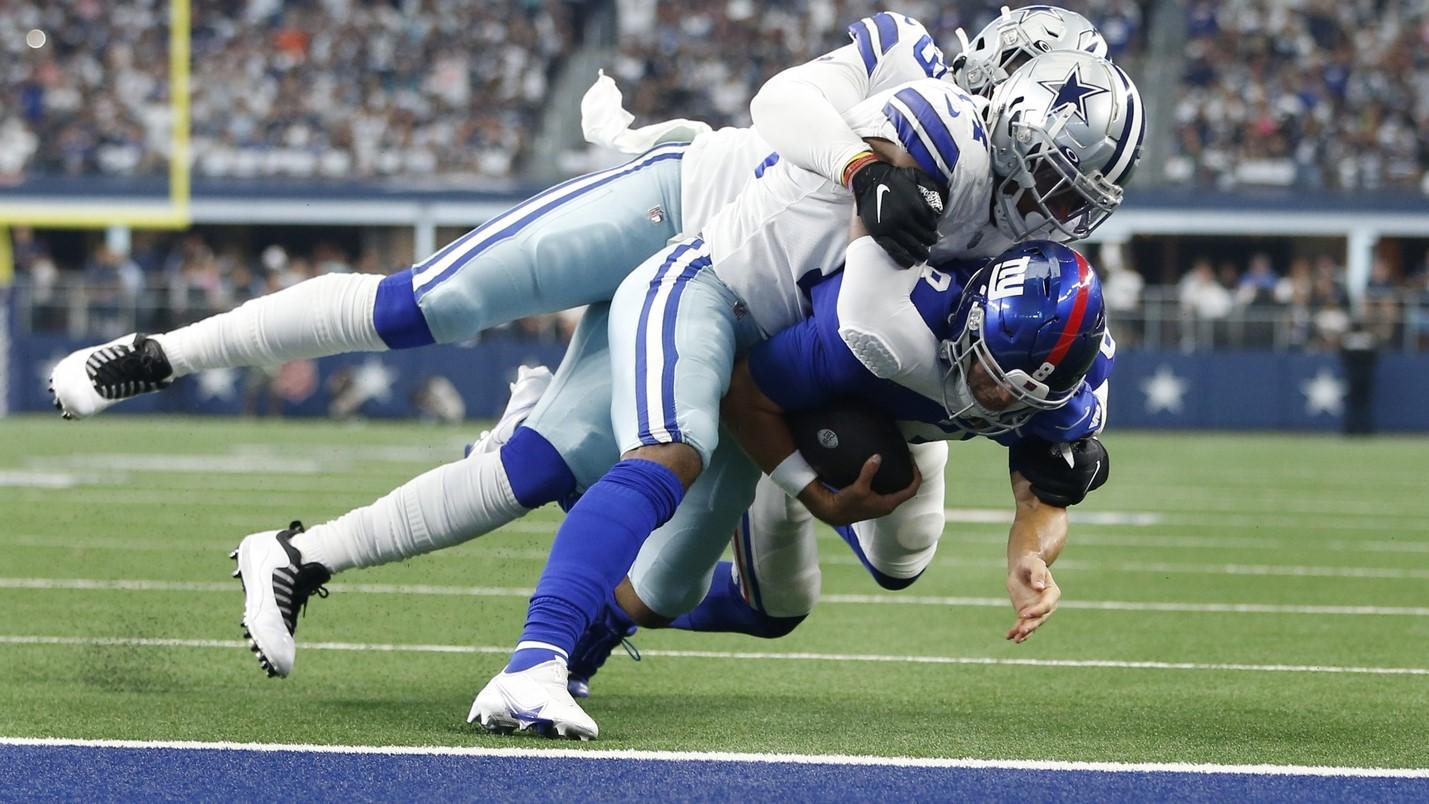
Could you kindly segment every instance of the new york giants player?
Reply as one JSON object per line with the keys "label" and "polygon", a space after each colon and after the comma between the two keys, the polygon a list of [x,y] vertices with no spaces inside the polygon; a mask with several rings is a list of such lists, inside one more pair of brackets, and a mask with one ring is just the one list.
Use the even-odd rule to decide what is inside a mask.
{"label": "new york giants player", "polygon": [[714,212],[733,199],[763,159],[780,156],[798,164],[812,149],[831,148],[839,154],[837,163],[821,166],[820,173],[853,192],[870,229],[903,266],[927,257],[938,220],[923,198],[936,183],[915,166],[893,166],[876,157],[859,137],[851,148],[840,115],[863,99],[914,79],[946,75],[941,54],[919,22],[882,12],[849,27],[855,43],[830,53],[830,61],[859,60],[861,75],[837,77],[846,84],[821,103],[839,126],[822,129],[801,118],[777,139],[798,141],[796,151],[784,155],[759,135],[780,129],[782,122],[712,132],[701,123],[651,126],[636,158],[627,164],[563,182],[500,214],[410,268],[391,276],[330,273],[255,300],[234,310],[167,333],[128,335],[103,345],[78,350],[58,363],[49,381],[56,406],[67,419],[94,416],[122,400],[167,387],[178,377],[213,368],[265,365],[346,352],[398,349],[464,341],[491,327],[522,317],[609,300],[623,277],[678,234],[702,231]]}
{"label": "new york giants player", "polygon": [[[1016,516],[1009,536],[1007,587],[1019,616],[1007,639],[1024,642],[1055,610],[1060,594],[1048,567],[1059,554],[1067,534],[1066,509],[1104,483],[1110,470],[1106,450],[1094,437],[1105,426],[1108,383],[1116,346],[1106,328],[1100,284],[1088,261],[1069,247],[1048,241],[1033,241],[1013,248],[994,259],[913,272],[912,309],[937,349],[916,376],[897,382],[877,377],[854,355],[840,331],[840,298],[849,291],[844,274],[837,274],[812,287],[813,316],[756,345],[737,366],[722,410],[728,430],[770,478],[734,535],[736,563],[722,562],[700,606],[671,621],[647,604],[639,559],[597,628],[577,649],[572,674],[589,676],[605,657],[603,653],[637,624],[705,631],[731,631],[772,638],[789,633],[809,612],[818,598],[819,573],[812,524],[805,512],[780,510],[787,498],[800,499],[814,515],[833,525],[881,586],[896,590],[911,585],[931,561],[944,525],[943,442],[985,436],[1007,446]],[[877,467],[872,458],[857,484],[837,494],[823,486],[795,449],[783,414],[817,407],[842,398],[860,398],[896,418],[912,443],[924,482],[913,499],[883,517],[861,521],[857,503]],[[865,238],[850,245],[849,262],[866,259],[875,246]]]}

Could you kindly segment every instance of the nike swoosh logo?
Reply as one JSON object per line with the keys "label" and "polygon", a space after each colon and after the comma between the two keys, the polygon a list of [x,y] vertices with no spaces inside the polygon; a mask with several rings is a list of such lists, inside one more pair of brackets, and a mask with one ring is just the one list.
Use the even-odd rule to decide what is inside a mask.
{"label": "nike swoosh logo", "polygon": [[1091,478],[1088,482],[1086,488],[1084,488],[1083,496],[1085,497],[1090,492],[1092,484],[1095,482],[1102,461],[1098,460],[1095,465],[1092,473],[1091,474]]}
{"label": "nike swoosh logo", "polygon": [[876,195],[876,222],[881,223],[881,207],[884,195],[890,191],[890,188],[886,185],[881,185],[877,188]]}

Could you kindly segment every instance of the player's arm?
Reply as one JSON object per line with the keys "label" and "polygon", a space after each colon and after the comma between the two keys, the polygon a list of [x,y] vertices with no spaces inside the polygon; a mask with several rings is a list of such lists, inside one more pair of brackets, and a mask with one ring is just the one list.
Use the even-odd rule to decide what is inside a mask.
{"label": "player's arm", "polygon": [[[883,250],[865,238],[852,241],[847,250],[843,281],[837,302],[838,334],[853,355],[875,376],[898,383],[929,398],[939,399],[943,388],[927,385],[941,373],[930,369],[937,362],[938,339],[924,321],[913,301],[913,292],[920,282],[927,282],[930,289],[940,292],[955,292],[951,278],[926,266],[917,270],[901,270]],[[860,222],[855,220],[853,236],[857,237],[864,232]]]}
{"label": "player's arm", "polygon": [[1109,456],[1098,438],[1088,437],[1072,443],[1053,444],[1030,437],[1014,444],[1009,451],[1010,476],[1016,509],[1007,547],[1008,571],[1007,588],[1019,621],[1008,631],[1007,638],[1019,643],[1026,640],[1056,609],[1061,593],[1049,570],[1064,546],[1068,532],[1067,509],[1085,499],[1087,494],[1104,484],[1109,476]]}
{"label": "player's arm", "polygon": [[937,188],[936,182],[915,167],[897,168],[866,145],[847,123],[842,114],[876,91],[925,76],[937,77],[945,72],[940,53],[923,27],[914,20],[883,12],[858,22],[848,28],[853,43],[812,61],[784,70],[766,82],[750,103],[754,129],[787,161],[851,189],[875,239],[904,267],[925,260],[936,237],[937,217],[926,208],[919,185]]}
{"label": "player's arm", "polygon": [[1068,532],[1067,508],[1045,503],[1033,493],[1030,482],[1019,472],[1012,472],[1012,486],[1015,503],[1015,516],[1009,535],[1007,547],[1008,574],[1007,589],[1018,619],[1005,638],[1018,643],[1025,641],[1056,609],[1061,593],[1049,569],[1063,548]]}
{"label": "player's arm", "polygon": [[750,457],[781,488],[804,503],[815,516],[836,526],[884,516],[916,493],[921,479],[916,475],[908,488],[886,496],[872,491],[872,481],[882,460],[873,455],[865,464],[856,482],[836,492],[823,485],[810,465],[798,451],[784,416],[787,407],[802,409],[821,405],[835,398],[846,385],[829,371],[820,371],[818,355],[809,355],[810,344],[817,342],[818,330],[810,319],[778,334],[736,364],[721,410],[724,426]]}

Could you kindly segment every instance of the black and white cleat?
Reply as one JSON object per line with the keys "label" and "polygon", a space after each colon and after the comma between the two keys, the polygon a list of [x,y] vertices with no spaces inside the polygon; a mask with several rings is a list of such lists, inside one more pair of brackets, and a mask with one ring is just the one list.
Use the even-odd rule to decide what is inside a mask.
{"label": "black and white cleat", "polygon": [[326,597],[328,593],[323,585],[332,578],[330,571],[321,564],[303,561],[299,551],[289,543],[293,536],[304,531],[301,523],[294,521],[286,530],[262,532],[248,535],[230,555],[238,564],[233,576],[239,578],[245,592],[245,605],[241,624],[250,649],[258,658],[260,667],[271,677],[285,677],[291,673],[295,662],[296,646],[294,638],[299,613],[304,612],[310,596]]}
{"label": "black and white cleat", "polygon": [[161,344],[145,334],[140,333],[122,337],[108,343],[75,351],[57,363],[49,379],[49,389],[56,407],[65,419],[79,419],[93,416],[126,399],[163,389],[173,382],[173,370]]}

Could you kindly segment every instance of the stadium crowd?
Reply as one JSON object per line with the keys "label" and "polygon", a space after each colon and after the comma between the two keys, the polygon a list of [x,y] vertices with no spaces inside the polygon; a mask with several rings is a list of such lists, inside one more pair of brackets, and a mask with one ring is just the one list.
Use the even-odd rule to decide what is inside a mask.
{"label": "stadium crowd", "polygon": [[[194,4],[192,47],[192,147],[197,175],[248,178],[285,177],[308,179],[505,177],[518,170],[560,58],[576,44],[582,15],[602,3],[579,0],[503,0],[475,3],[458,0],[230,0]],[[152,175],[163,173],[169,154],[167,0],[53,0],[7,0],[0,15],[0,53],[12,67],[0,76],[0,178],[33,175]],[[614,72],[632,93],[632,111],[651,118],[690,116],[717,125],[746,123],[748,99],[762,82],[777,71],[846,42],[845,26],[888,5],[864,0],[802,0],[770,6],[749,0],[618,1],[619,47]],[[912,0],[896,8],[923,21],[947,51],[956,51],[956,27],[974,34],[998,12],[999,3],[950,4]],[[1138,47],[1143,9],[1135,0],[1071,0],[1066,6],[1088,13],[1104,30],[1116,57]],[[25,42],[30,28],[48,32],[44,46],[31,49]]]}
{"label": "stadium crowd", "polygon": [[[535,127],[550,74],[575,40],[578,0],[499,0],[477,3],[460,0],[229,0],[194,4],[192,31],[192,146],[197,174],[206,176],[330,178],[372,177],[507,176]],[[10,66],[0,76],[0,175],[145,175],[163,172],[170,151],[168,0],[7,0],[0,15],[0,53]],[[26,45],[27,30],[48,32],[41,48]]]}
{"label": "stadium crowd", "polygon": [[[618,4],[621,46],[613,74],[628,89],[629,109],[643,120],[677,116],[703,120],[714,125],[748,125],[748,100],[763,82],[785,67],[806,61],[848,42],[846,27],[854,21],[888,7],[921,21],[947,54],[959,51],[955,30],[961,26],[970,38],[996,17],[1003,2],[949,3],[919,0],[889,4],[856,0],[804,0],[772,6],[748,0],[695,0],[676,4],[644,0],[623,0]],[[1060,5],[1085,14],[1105,32],[1114,59],[1141,47],[1142,5],[1134,0],[1070,0]],[[735,51],[740,59],[728,58]]]}
{"label": "stadium crowd", "polygon": [[1429,8],[1420,0],[1303,0],[1269,3],[1258,0],[1185,0],[1187,35],[1183,76],[1175,108],[1178,157],[1167,168],[1172,181],[1227,187],[1249,184],[1341,189],[1420,188],[1429,193],[1429,22]]}

